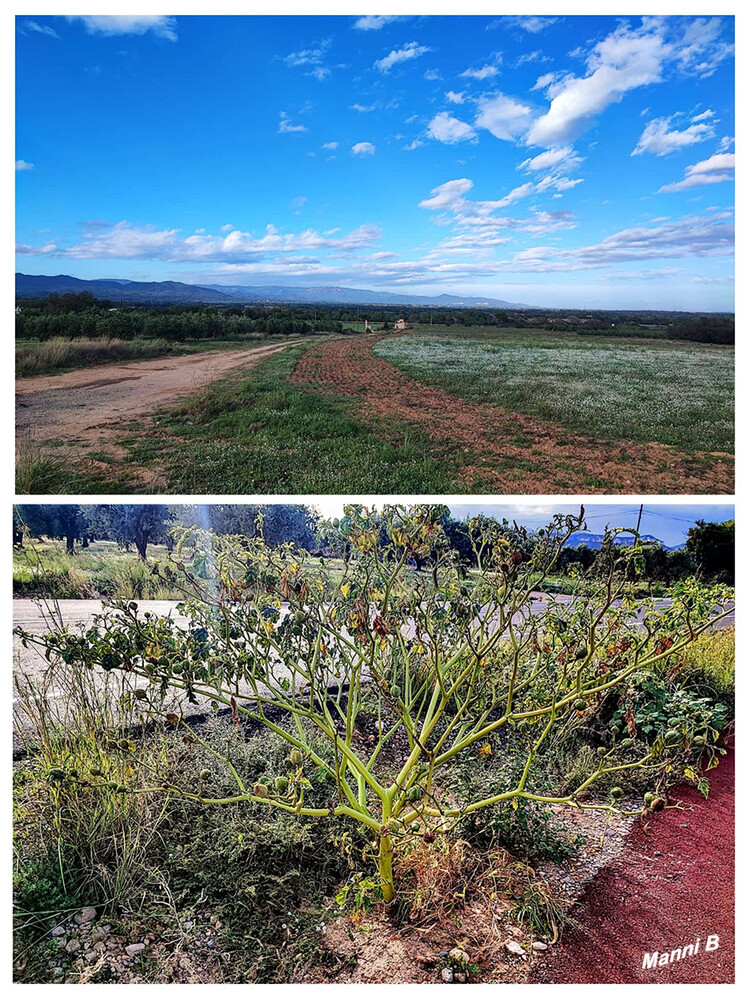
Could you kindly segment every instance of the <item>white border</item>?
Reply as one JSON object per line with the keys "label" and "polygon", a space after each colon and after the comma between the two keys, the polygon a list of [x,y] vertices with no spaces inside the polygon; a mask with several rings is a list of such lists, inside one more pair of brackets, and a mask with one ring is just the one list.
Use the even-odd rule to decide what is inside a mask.
{"label": "white border", "polygon": [[[737,589],[740,608],[744,605],[749,573],[750,512],[745,434],[748,430],[748,396],[740,394],[737,400],[738,451],[736,496],[585,495],[581,494],[545,495],[349,496],[345,500],[372,503],[421,501],[532,505],[552,502],[582,504],[589,510],[599,503],[639,503],[646,500],[651,507],[666,504],[735,502],[737,525]],[[627,3],[597,2],[539,3],[526,10],[517,2],[504,9],[496,3],[470,1],[462,5],[460,13],[493,16],[514,13],[556,15],[640,15],[671,14],[712,15],[711,4],[686,0],[634,6]],[[6,555],[0,583],[0,623],[10,652],[12,621],[12,551],[10,517],[14,494],[13,386],[9,385],[0,403],[8,430],[0,443],[4,475],[0,475],[0,508],[6,524],[2,541]],[[328,14],[356,15],[366,13],[457,14],[455,6],[439,0],[354,5],[335,0],[318,0],[313,9],[300,3],[281,3],[274,6],[274,14],[295,15]],[[738,151],[744,150],[744,125],[747,103],[746,17],[736,2],[722,4],[720,14],[736,16],[738,101]],[[330,496],[196,496],[183,494],[172,496],[139,496],[141,502],[195,503],[204,502],[303,502],[313,504],[318,500],[330,500]],[[1,67],[3,91],[10,98],[4,109],[3,136],[13,142],[13,79],[15,24],[8,15]],[[740,844],[737,857],[737,941],[744,941],[747,922],[748,859]],[[189,1],[180,4],[176,16],[199,14],[262,14],[261,6],[219,2],[213,6]],[[7,890],[0,920],[3,952],[7,960],[7,982],[12,979],[11,964],[10,871],[4,864],[2,874]],[[744,740],[741,736],[738,745],[737,799],[740,834],[747,828],[747,789]],[[747,681],[741,669],[749,646],[744,615],[737,615],[739,660],[738,705],[743,720]],[[36,16],[72,13],[78,4],[49,3],[15,3],[13,14]],[[11,239],[5,244],[7,257],[1,283],[6,317],[10,317],[14,296]],[[370,985],[368,992],[386,999],[432,990],[442,986]],[[254,986],[256,993],[300,990],[302,999],[324,995],[330,985]],[[2,808],[7,809],[4,834],[6,865],[10,855],[10,765],[3,771]],[[737,184],[739,233],[737,273],[744,274],[744,184]],[[88,985],[86,994],[111,994],[113,990],[169,990],[170,994],[187,986],[152,986]],[[736,357],[739,386],[748,375],[746,333],[741,328]],[[134,496],[96,495],[57,497],[58,502],[129,502]],[[9,321],[4,344],[6,377],[10,380],[14,369],[13,339]],[[8,177],[5,197],[9,210],[4,217],[13,219],[13,185],[10,150],[5,160]],[[736,981],[741,984],[748,982],[748,963],[745,949],[738,945]],[[598,986],[540,985],[539,990],[554,990],[557,995],[594,989]],[[124,13],[125,5],[103,0],[94,5],[96,13]],[[746,281],[736,288],[736,310],[740,320],[745,316]],[[669,986],[643,985],[621,985],[619,994],[628,994],[631,989],[660,990]],[[25,496],[16,498],[24,502],[52,501],[52,496]],[[27,994],[57,986],[23,986]],[[354,986],[337,986],[340,995],[354,992]],[[498,987],[478,984],[471,989],[487,992]],[[688,992],[716,986],[679,986]],[[8,706],[7,746],[11,743],[10,710]],[[192,988],[216,990],[218,985],[199,985]],[[741,159],[740,178],[747,172]],[[523,986],[509,985],[505,989],[517,990]]]}

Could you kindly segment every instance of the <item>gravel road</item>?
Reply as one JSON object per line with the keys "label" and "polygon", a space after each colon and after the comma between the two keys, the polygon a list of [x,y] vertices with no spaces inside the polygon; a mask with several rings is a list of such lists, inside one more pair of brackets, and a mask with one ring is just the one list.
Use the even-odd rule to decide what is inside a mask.
{"label": "gravel road", "polygon": [[91,367],[58,374],[19,379],[16,383],[16,440],[29,437],[43,442],[52,438],[81,446],[96,444],[122,429],[123,422],[142,416],[194,392],[213,380],[238,369],[250,369],[267,356],[284,349],[291,344],[277,344],[247,349],[213,352]]}

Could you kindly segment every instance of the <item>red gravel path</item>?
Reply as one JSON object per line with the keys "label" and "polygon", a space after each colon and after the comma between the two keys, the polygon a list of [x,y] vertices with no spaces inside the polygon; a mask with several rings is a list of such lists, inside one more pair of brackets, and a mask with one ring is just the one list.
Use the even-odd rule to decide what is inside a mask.
{"label": "red gravel path", "polygon": [[[529,980],[536,983],[733,983],[734,979],[734,754],[732,750],[709,775],[711,786],[708,801],[691,788],[680,787],[672,797],[691,811],[669,810],[656,816],[645,833],[637,824],[622,855],[595,876],[574,913],[582,928],[567,935],[563,943],[535,966]],[[644,952],[670,952],[694,941],[700,936],[700,953],[654,970],[642,969]],[[706,953],[704,944],[710,934],[719,934],[719,949]]]}

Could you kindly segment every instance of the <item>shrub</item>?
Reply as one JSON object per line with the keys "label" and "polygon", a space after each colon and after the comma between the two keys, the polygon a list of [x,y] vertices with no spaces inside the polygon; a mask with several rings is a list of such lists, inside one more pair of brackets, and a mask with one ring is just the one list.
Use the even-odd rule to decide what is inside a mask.
{"label": "shrub", "polygon": [[[429,844],[469,815],[502,803],[523,800],[615,809],[615,802],[580,803],[597,782],[633,769],[660,771],[669,755],[663,740],[643,754],[632,752],[622,759],[605,752],[571,793],[552,795],[535,785],[534,763],[553,733],[596,706],[607,693],[680,654],[707,627],[730,592],[689,581],[677,587],[668,610],[646,609],[645,621],[631,592],[640,553],[638,545],[626,548],[608,534],[599,557],[608,566],[596,593],[534,612],[530,596],[554,567],[567,538],[582,525],[582,517],[559,517],[532,536],[482,520],[469,525],[476,566],[468,576],[443,534],[444,507],[387,508],[380,514],[348,506],[344,519],[329,533],[346,558],[345,572],[332,585],[325,559],[312,566],[290,545],[270,549],[262,537],[235,538],[179,528],[173,565],[159,572],[172,581],[177,577],[189,598],[180,606],[188,625],[180,628],[171,617],[141,616],[135,603],[116,602],[80,634],[65,630],[40,637],[21,632],[24,642],[37,642],[64,662],[99,671],[123,671],[137,688],[142,717],[164,716],[235,781],[230,794],[161,773],[149,787],[210,806],[250,802],[298,816],[351,823],[373,838],[366,856],[376,864],[385,901],[394,898],[393,853],[419,838]],[[235,720],[273,733],[289,747],[283,774],[272,768],[252,780],[237,769],[230,754],[213,748],[165,702],[171,691],[193,702],[200,696],[229,709]],[[445,783],[445,772],[459,759],[482,758],[508,734],[517,733],[523,761],[517,776],[491,791],[457,800]],[[182,561],[194,546],[204,553],[203,567],[191,572]],[[498,670],[488,675],[486,665],[503,644]],[[128,780],[127,794],[142,789]]]}

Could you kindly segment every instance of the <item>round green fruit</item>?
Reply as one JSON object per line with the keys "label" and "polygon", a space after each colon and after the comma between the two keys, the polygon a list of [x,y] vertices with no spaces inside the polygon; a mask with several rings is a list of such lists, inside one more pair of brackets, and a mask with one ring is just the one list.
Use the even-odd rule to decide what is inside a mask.
{"label": "round green fruit", "polygon": [[208,781],[211,777],[211,770],[203,768],[200,772],[200,779],[203,781]]}
{"label": "round green fruit", "polygon": [[586,709],[587,705],[586,701],[582,697],[575,700],[573,705],[576,711],[583,711]]}
{"label": "round green fruit", "polygon": [[286,793],[289,787],[289,782],[287,778],[283,776],[278,776],[275,780],[275,786],[276,790],[280,793]]}
{"label": "round green fruit", "polygon": [[618,786],[611,788],[610,794],[613,799],[618,799],[623,797],[624,793],[623,789]]}

